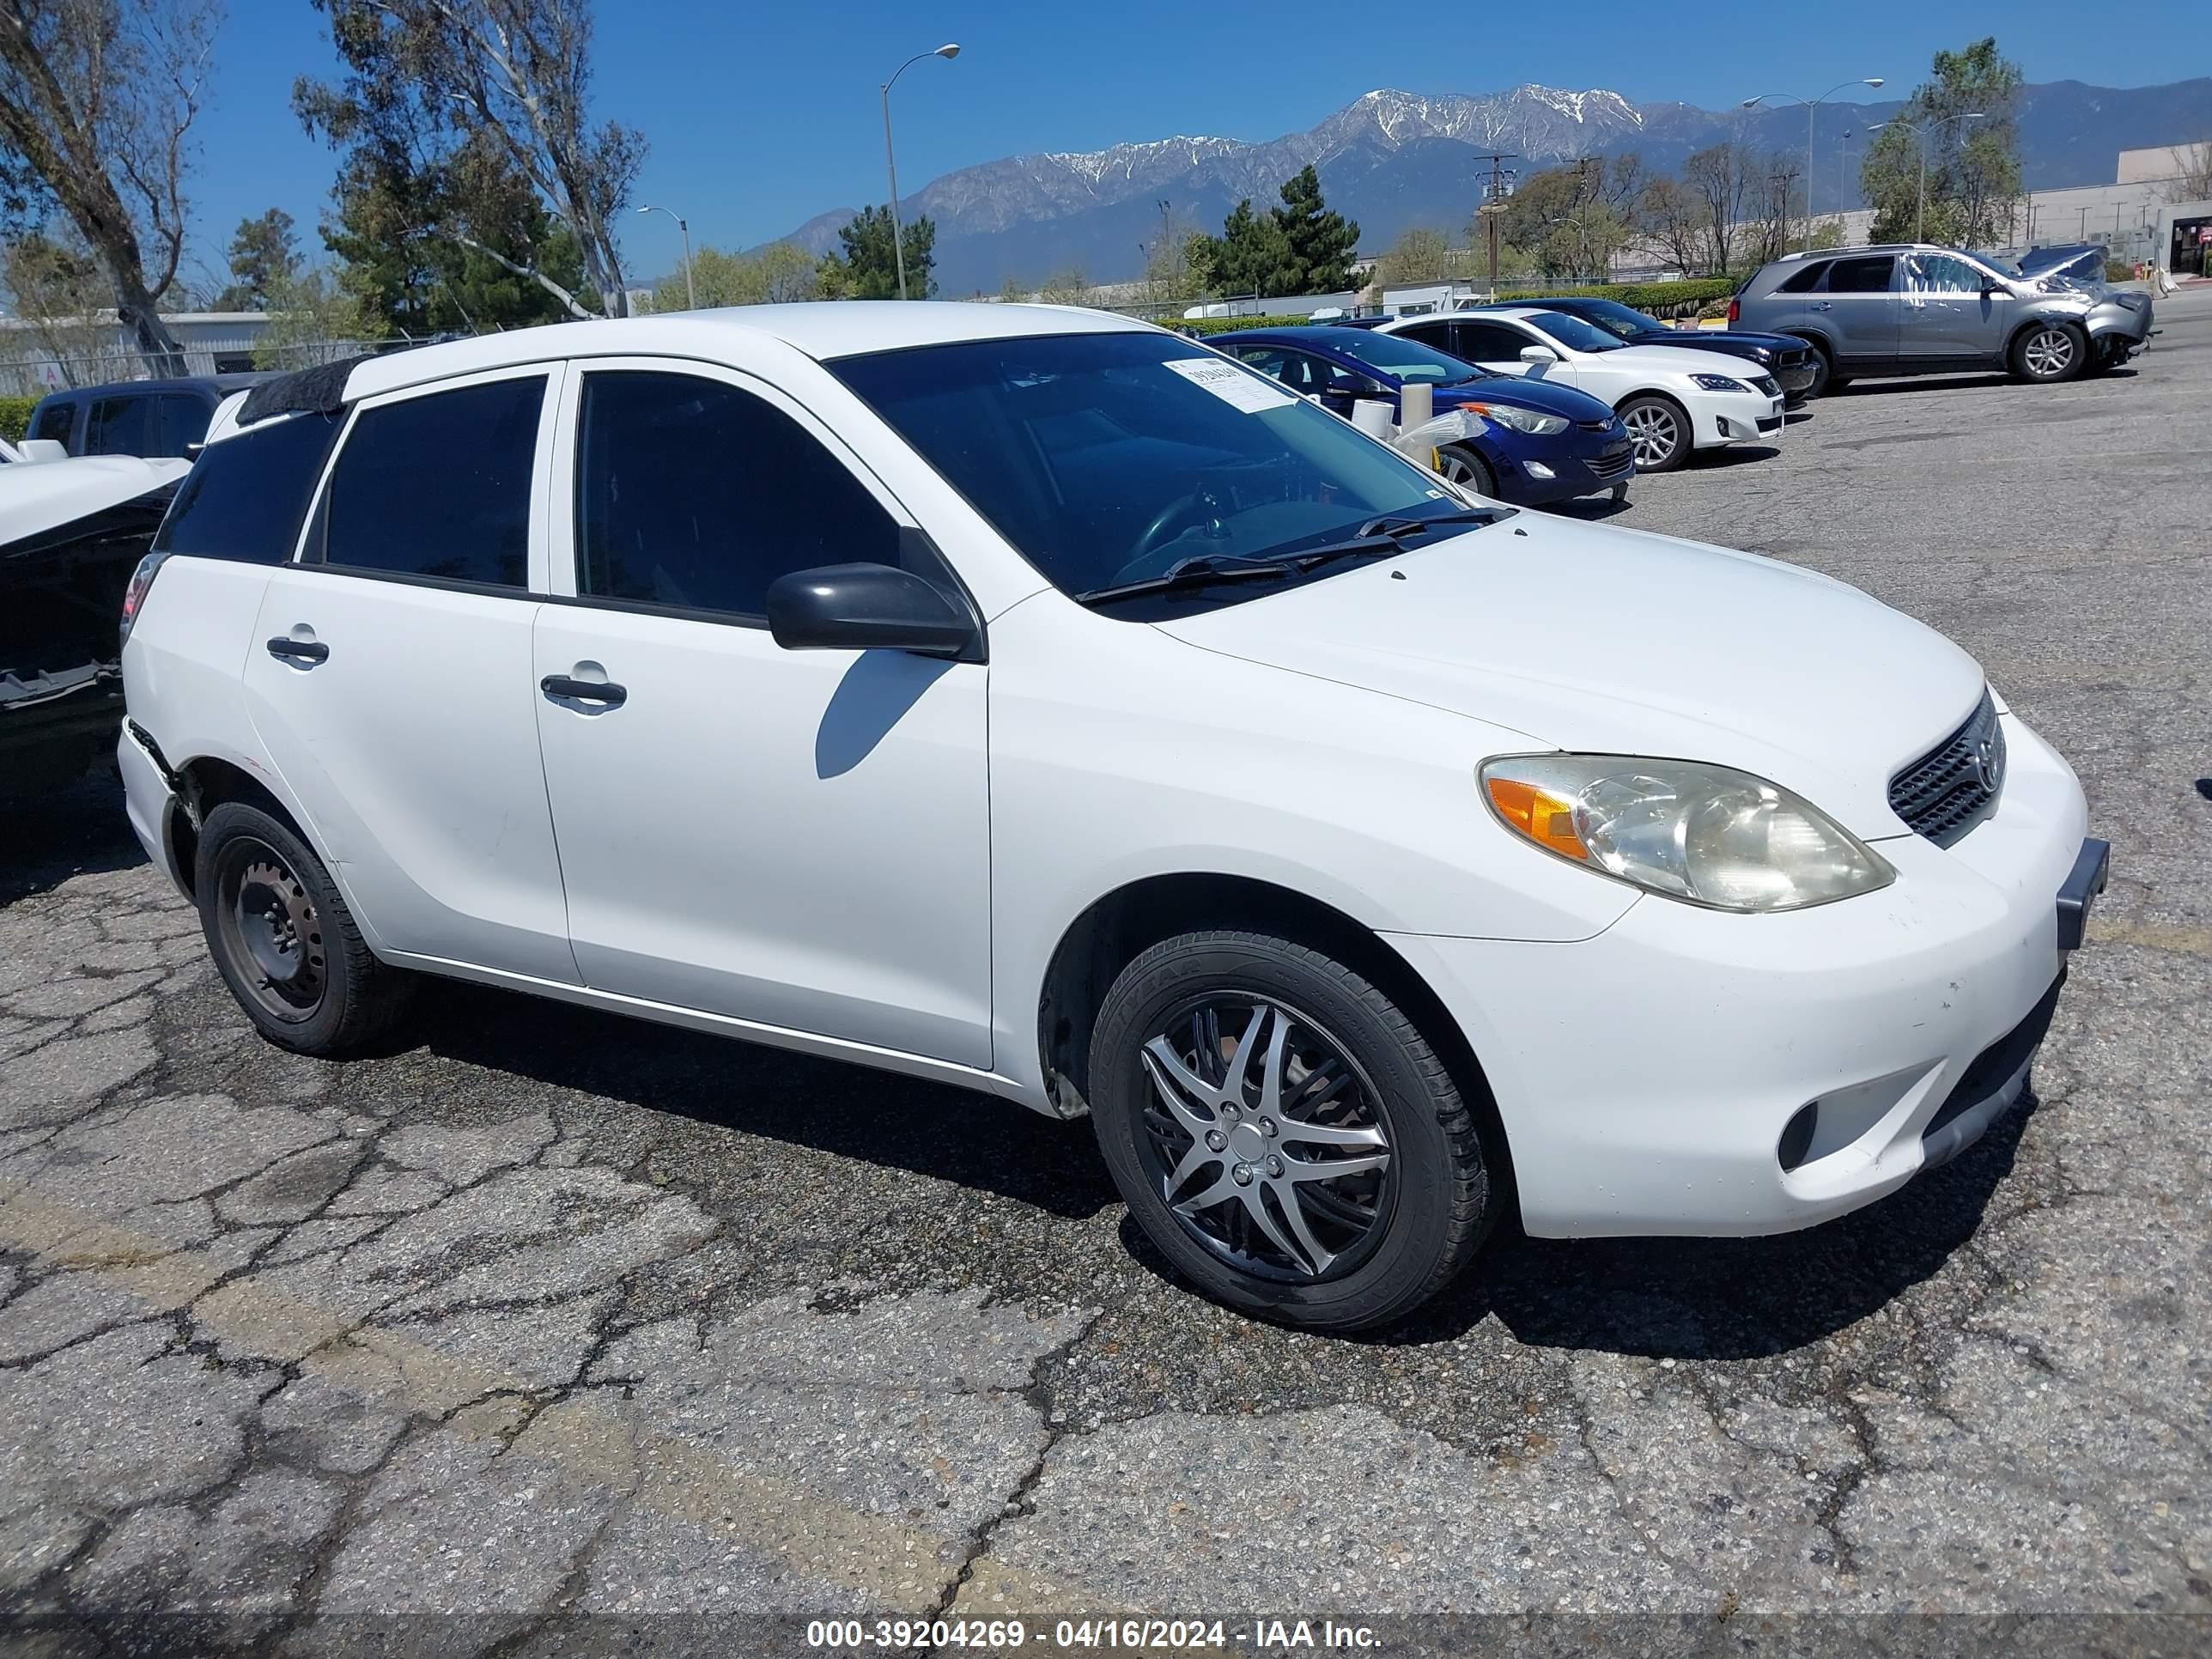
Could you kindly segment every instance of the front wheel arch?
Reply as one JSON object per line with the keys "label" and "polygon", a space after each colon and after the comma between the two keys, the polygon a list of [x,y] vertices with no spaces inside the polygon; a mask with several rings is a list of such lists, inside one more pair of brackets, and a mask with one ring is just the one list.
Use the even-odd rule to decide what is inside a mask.
{"label": "front wheel arch", "polygon": [[1665,460],[1655,466],[1647,466],[1640,454],[1637,457],[1637,470],[1639,474],[1675,471],[1686,465],[1696,448],[1695,425],[1686,406],[1674,395],[1656,387],[1638,389],[1622,398],[1615,406],[1626,426],[1629,424],[1627,411],[1637,404],[1657,404],[1670,410],[1678,423],[1679,435],[1676,447]]}
{"label": "front wheel arch", "polygon": [[1048,1094],[1059,1115],[1071,1118],[1087,1113],[1090,1056],[1096,1014],[1106,992],[1127,964],[1160,941],[1189,932],[1220,929],[1263,933],[1323,952],[1356,969],[1399,1005],[1443,1060],[1473,1114],[1485,1157],[1509,1213],[1518,1214],[1510,1151],[1486,1074],[1460,1024],[1414,966],[1370,927],[1322,900],[1263,879],[1210,872],[1185,872],[1142,877],[1097,898],[1066,927],[1051,957],[1037,1000],[1039,1057]]}
{"label": "front wheel arch", "polygon": [[[2039,384],[2057,384],[2081,376],[2095,349],[2085,326],[2069,319],[2031,319],[2017,325],[2007,342],[2002,367],[2015,378]],[[2031,337],[2054,326],[2069,333],[2074,339],[2075,356],[2070,369],[2055,377],[2040,378],[2027,374],[2022,363],[2023,349]]]}

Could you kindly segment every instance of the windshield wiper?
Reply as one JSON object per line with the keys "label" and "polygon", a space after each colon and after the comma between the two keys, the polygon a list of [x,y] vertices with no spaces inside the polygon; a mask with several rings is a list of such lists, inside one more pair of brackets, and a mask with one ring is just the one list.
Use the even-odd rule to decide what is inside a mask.
{"label": "windshield wiper", "polygon": [[1183,559],[1159,575],[1079,592],[1072,597],[1080,603],[1091,604],[1235,581],[1284,577],[1295,574],[1300,567],[1282,560],[1257,560],[1233,555],[1198,555]]}
{"label": "windshield wiper", "polygon": [[1504,515],[1501,508],[1467,508],[1423,516],[1403,514],[1385,515],[1368,520],[1358,527],[1354,535],[1363,538],[1381,536],[1398,537],[1418,532],[1439,525],[1460,523],[1491,523]]}

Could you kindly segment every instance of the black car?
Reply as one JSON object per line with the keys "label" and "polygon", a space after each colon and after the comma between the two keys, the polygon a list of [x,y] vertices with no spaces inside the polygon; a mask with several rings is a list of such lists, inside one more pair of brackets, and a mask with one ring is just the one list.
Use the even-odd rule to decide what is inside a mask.
{"label": "black car", "polygon": [[1643,345],[1676,345],[1753,360],[1771,374],[1782,388],[1787,408],[1802,407],[1814,380],[1817,366],[1805,341],[1790,337],[1761,333],[1700,330],[1692,331],[1673,329],[1620,302],[1608,299],[1570,295],[1512,301],[1516,306],[1537,305],[1582,319],[1630,343]]}

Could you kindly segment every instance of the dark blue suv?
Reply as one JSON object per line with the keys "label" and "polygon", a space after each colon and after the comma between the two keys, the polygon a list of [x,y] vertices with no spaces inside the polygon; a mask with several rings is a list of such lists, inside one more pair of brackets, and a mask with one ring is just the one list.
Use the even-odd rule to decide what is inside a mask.
{"label": "dark blue suv", "polygon": [[1492,374],[1413,340],[1352,327],[1308,326],[1225,332],[1206,342],[1346,416],[1360,399],[1384,399],[1395,407],[1406,384],[1430,385],[1437,414],[1461,408],[1482,416],[1480,435],[1439,450],[1438,467],[1446,476],[1492,498],[1534,507],[1607,490],[1624,501],[1634,469],[1631,441],[1611,407],[1572,388]]}

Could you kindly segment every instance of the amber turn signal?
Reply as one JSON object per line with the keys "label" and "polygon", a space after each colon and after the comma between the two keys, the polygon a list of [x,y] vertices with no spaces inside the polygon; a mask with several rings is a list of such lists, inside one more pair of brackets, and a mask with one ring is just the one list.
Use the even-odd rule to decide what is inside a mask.
{"label": "amber turn signal", "polygon": [[1573,807],[1570,801],[1536,786],[1508,777],[1492,776],[1484,780],[1487,793],[1499,817],[1509,825],[1547,849],[1575,860],[1587,860],[1589,853],[1574,827]]}

